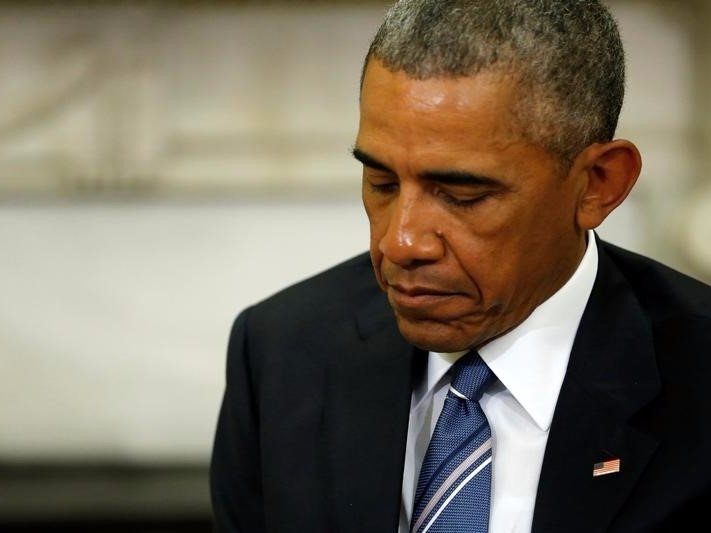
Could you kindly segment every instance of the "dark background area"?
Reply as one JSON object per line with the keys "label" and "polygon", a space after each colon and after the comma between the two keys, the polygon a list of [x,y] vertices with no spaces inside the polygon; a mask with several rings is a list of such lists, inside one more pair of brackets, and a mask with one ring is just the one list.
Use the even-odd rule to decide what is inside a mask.
{"label": "dark background area", "polygon": [[13,532],[142,533],[203,533],[211,530],[207,467],[203,465],[175,465],[149,466],[118,464],[57,464],[0,464],[0,532],[7,533]]}

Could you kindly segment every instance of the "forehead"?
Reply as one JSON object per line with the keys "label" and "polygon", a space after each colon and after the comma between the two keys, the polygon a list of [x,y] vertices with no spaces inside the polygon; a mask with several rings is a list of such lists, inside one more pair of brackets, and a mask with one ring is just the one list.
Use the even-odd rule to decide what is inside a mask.
{"label": "forehead", "polygon": [[509,144],[520,140],[513,118],[514,84],[508,77],[496,72],[483,72],[472,76],[455,78],[443,77],[424,79],[415,79],[400,71],[391,71],[376,59],[369,62],[364,78],[360,99],[361,118],[359,142],[364,142],[373,137],[404,145],[417,144],[421,150],[423,145],[452,144],[461,143],[475,145]]}
{"label": "forehead", "polygon": [[356,144],[357,148],[400,176],[415,176],[438,170],[457,170],[496,177],[503,180],[526,180],[534,176],[565,175],[556,155],[524,134],[524,122],[517,116],[515,107],[519,99],[520,87],[508,76],[495,72],[483,72],[469,77],[449,78],[414,79],[402,72],[389,70],[377,61],[372,61],[366,70],[361,95],[360,124]]}

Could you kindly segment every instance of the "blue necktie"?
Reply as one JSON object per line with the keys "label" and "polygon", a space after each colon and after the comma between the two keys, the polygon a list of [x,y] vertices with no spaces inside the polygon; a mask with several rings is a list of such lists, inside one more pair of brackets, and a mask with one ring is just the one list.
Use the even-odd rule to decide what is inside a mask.
{"label": "blue necktie", "polygon": [[488,529],[491,479],[491,431],[486,418],[478,402],[494,375],[476,352],[470,352],[458,360],[453,367],[451,384],[424,458],[418,481],[411,529],[412,533],[486,533]]}

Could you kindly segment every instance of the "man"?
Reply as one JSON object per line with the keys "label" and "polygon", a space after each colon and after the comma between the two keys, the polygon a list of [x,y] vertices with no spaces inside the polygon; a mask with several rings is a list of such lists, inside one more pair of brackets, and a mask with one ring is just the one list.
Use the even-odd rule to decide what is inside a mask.
{"label": "man", "polygon": [[[711,406],[706,379],[711,376],[711,288],[652,261],[597,240],[593,230],[626,198],[641,170],[640,154],[630,141],[613,139],[624,90],[624,58],[617,27],[607,10],[597,0],[402,0],[392,7],[368,51],[362,80],[360,127],[353,154],[363,165],[363,199],[371,230],[370,256],[359,256],[242,312],[235,324],[229,347],[226,390],[215,439],[211,484],[217,531],[326,532],[488,531],[495,532],[631,532],[676,531],[711,502],[711,425],[704,419]],[[459,382],[464,375],[487,375],[477,393],[463,394]],[[476,418],[475,430],[460,429]]]}

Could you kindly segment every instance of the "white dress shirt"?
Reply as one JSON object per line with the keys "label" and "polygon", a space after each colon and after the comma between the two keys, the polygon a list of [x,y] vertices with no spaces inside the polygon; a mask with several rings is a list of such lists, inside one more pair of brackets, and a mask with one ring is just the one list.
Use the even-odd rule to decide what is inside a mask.
{"label": "white dress shirt", "polygon": [[[528,318],[513,330],[487,344],[478,351],[498,379],[483,396],[480,402],[490,424],[493,438],[492,486],[489,533],[530,533],[538,481],[552,418],[578,326],[592,289],[597,272],[598,258],[594,234],[589,230],[587,250],[575,273],[556,293],[536,308]],[[399,532],[408,533],[420,467],[446,395],[450,380],[449,371],[453,363],[466,352],[447,354],[430,352],[426,371],[421,383],[415,385],[412,396],[403,482]]]}

